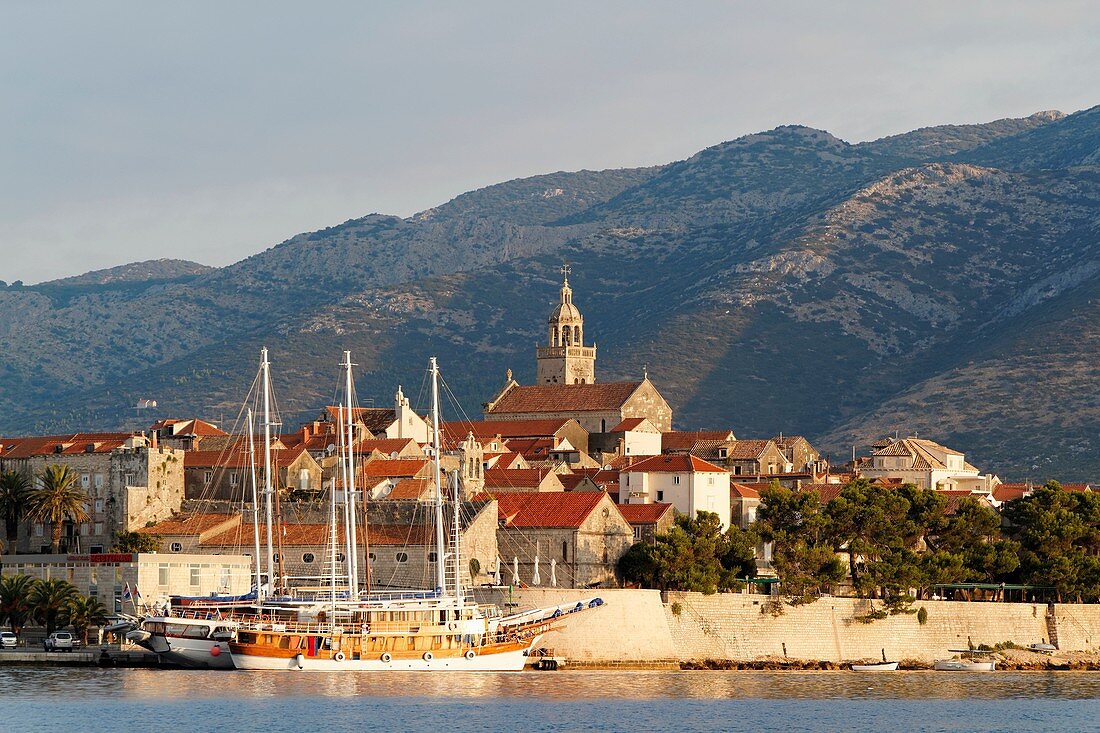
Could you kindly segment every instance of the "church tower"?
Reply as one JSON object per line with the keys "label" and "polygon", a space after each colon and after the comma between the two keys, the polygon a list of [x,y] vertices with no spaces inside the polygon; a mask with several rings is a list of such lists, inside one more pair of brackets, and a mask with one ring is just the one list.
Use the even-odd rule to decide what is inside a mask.
{"label": "church tower", "polygon": [[536,348],[537,366],[536,383],[540,385],[551,384],[595,384],[595,366],[596,346],[583,346],[583,317],[572,301],[572,291],[568,283],[569,265],[564,265],[561,270],[563,277],[559,303],[551,313],[548,320],[549,334],[547,346]]}

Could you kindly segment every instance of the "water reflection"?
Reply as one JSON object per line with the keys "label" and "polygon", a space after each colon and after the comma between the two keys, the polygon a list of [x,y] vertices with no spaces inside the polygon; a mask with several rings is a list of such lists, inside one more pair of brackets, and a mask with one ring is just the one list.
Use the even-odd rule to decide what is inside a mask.
{"label": "water reflection", "polygon": [[275,698],[370,698],[575,701],[590,700],[770,700],[895,699],[982,700],[1033,699],[1093,700],[1100,697],[1100,673],[1004,672],[981,674],[917,672],[866,674],[839,672],[564,671],[487,674],[226,672],[36,668],[7,668],[0,669],[0,687],[5,698],[37,698],[56,695],[75,702],[84,699],[214,699],[261,700]]}

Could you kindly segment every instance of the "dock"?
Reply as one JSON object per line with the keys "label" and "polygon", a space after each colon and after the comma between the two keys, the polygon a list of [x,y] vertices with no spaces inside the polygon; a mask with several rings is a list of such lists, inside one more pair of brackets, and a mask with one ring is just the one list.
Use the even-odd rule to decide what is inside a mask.
{"label": "dock", "polygon": [[51,652],[25,649],[5,650],[0,651],[0,665],[25,666],[149,668],[166,668],[157,655],[143,651],[93,648],[80,650]]}

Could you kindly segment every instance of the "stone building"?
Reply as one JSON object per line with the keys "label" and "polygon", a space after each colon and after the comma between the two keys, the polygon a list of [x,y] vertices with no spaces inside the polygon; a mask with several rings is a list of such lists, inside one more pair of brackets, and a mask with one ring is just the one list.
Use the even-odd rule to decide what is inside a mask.
{"label": "stone building", "polygon": [[[143,605],[150,606],[164,602],[172,595],[209,595],[214,593],[245,594],[252,586],[251,559],[242,555],[174,554],[170,556],[157,553],[96,553],[92,554],[33,554],[0,557],[0,575],[24,574],[39,579],[63,579],[74,585],[81,594],[98,599],[108,610],[133,614]],[[134,600],[124,600],[124,589],[129,586]]]}
{"label": "stone building", "polygon": [[[616,587],[616,564],[634,542],[634,531],[613,502],[604,492],[570,492],[565,493],[538,493],[504,494],[498,497],[499,526],[497,535],[500,557],[502,561],[501,578],[505,584],[512,582],[513,567],[519,565],[519,584],[551,586],[554,579],[559,587]],[[538,558],[538,578],[535,573],[535,559]]]}
{"label": "stone building", "polygon": [[670,503],[681,513],[694,517],[698,511],[707,511],[717,514],[724,528],[729,528],[731,520],[731,509],[729,487],[729,472],[720,466],[708,462],[690,454],[667,454],[643,459],[621,470],[619,504]]}
{"label": "stone building", "polygon": [[912,438],[886,440],[872,453],[870,465],[863,464],[859,469],[862,476],[874,480],[892,479],[899,482],[912,483],[922,488],[943,491],[978,491],[988,494],[1001,482],[996,476],[982,474],[978,468],[966,462],[964,454],[926,439]]}
{"label": "stone building", "polygon": [[780,434],[771,439],[783,454],[790,467],[791,472],[802,473],[807,472],[820,474],[827,470],[827,466],[820,453],[804,436],[796,435],[786,435]]}
{"label": "stone building", "polygon": [[215,425],[199,419],[163,419],[153,424],[151,430],[159,445],[175,448],[187,451],[200,449],[200,445],[209,438],[221,438],[229,435]]}
{"label": "stone building", "polygon": [[[185,454],[183,463],[185,472],[186,499],[251,501],[253,465],[256,471],[257,491],[263,491],[264,453],[260,449],[250,458],[246,445],[239,439],[234,446],[221,451],[190,451]],[[304,447],[273,450],[272,461],[276,486],[283,491],[319,492],[322,487],[322,467]]]}
{"label": "stone building", "polygon": [[549,344],[536,350],[536,385],[520,386],[508,369],[505,386],[495,397],[483,405],[485,421],[566,420],[573,418],[590,434],[605,433],[629,418],[646,418],[661,431],[671,430],[672,409],[645,375],[641,381],[595,384],[595,347],[583,347],[583,318],[572,300],[572,293],[566,277],[561,290],[560,302],[549,316]]}
{"label": "stone building", "polygon": [[[28,476],[36,487],[41,485],[40,474],[50,465],[66,466],[79,475],[79,488],[87,494],[88,522],[77,524],[67,521],[62,529],[62,550],[101,553],[112,546],[119,532],[132,530],[168,517],[180,509],[184,498],[184,451],[156,445],[144,437],[121,433],[82,433],[62,436],[4,439],[0,452],[0,470],[17,472]],[[52,532],[48,523],[24,521],[20,527],[16,548],[21,552],[49,552]]]}
{"label": "stone building", "polygon": [[641,542],[652,545],[656,545],[656,536],[664,533],[671,529],[675,519],[676,511],[673,505],[665,503],[654,503],[652,504],[620,504],[617,508],[633,529],[635,542]]}
{"label": "stone building", "polygon": [[537,368],[536,373],[536,384],[595,384],[595,368],[596,346],[583,346],[583,318],[578,308],[573,303],[571,289],[568,282],[568,265],[561,268],[564,276],[558,305],[553,309],[548,319],[548,345],[536,349]]}

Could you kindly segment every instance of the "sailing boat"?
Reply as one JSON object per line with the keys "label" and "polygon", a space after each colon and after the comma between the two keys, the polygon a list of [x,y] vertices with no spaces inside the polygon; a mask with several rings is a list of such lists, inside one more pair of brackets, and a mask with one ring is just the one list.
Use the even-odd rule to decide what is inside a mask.
{"label": "sailing boat", "polygon": [[[439,411],[439,371],[435,357],[430,360],[432,392],[432,454],[435,485],[434,506],[436,561],[435,589],[418,592],[376,592],[353,596],[350,603],[337,603],[333,593],[330,617],[306,622],[252,619],[239,622],[236,637],[228,643],[234,666],[240,669],[265,670],[376,671],[520,671],[537,642],[565,616],[603,605],[602,599],[595,598],[508,615],[491,606],[480,605],[467,598],[461,581],[460,496],[457,475],[448,476],[454,504],[450,554],[446,552],[441,463],[441,421]],[[347,504],[354,499],[351,482],[345,484]],[[453,578],[448,583],[448,565]]]}

